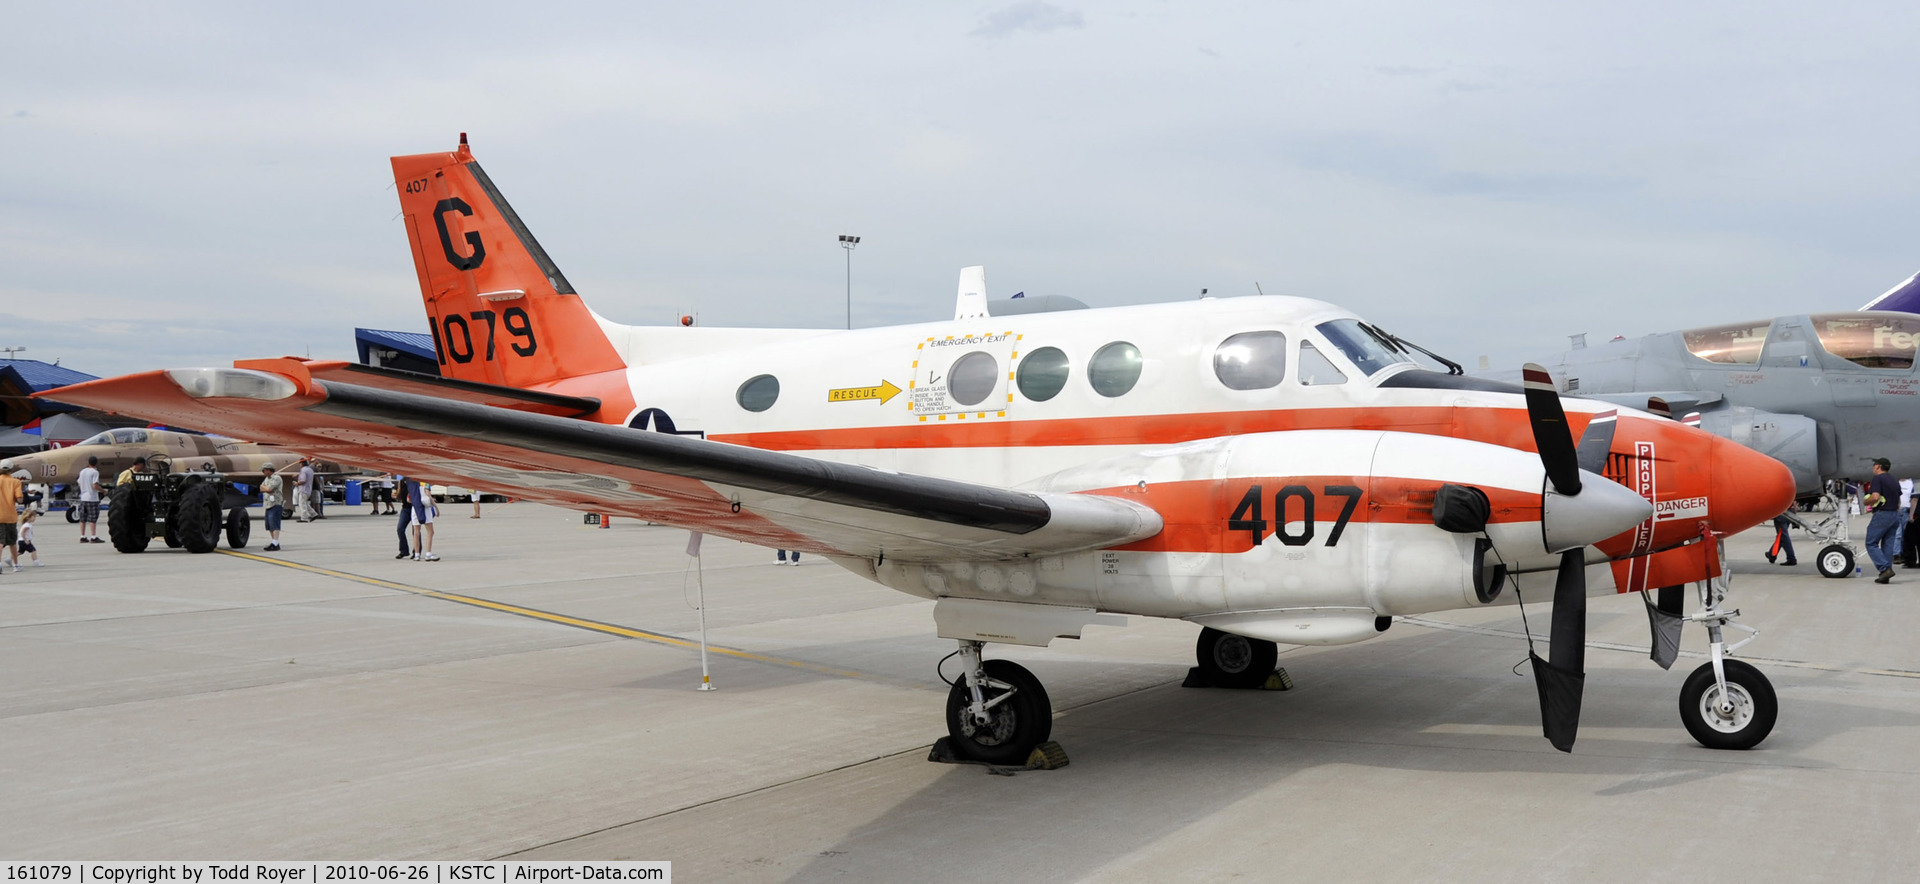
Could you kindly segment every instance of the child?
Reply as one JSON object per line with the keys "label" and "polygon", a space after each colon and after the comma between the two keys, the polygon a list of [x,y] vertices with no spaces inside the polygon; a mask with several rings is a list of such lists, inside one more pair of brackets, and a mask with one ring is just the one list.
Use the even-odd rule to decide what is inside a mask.
{"label": "child", "polygon": [[29,508],[22,514],[17,547],[17,551],[13,564],[13,570],[17,573],[20,569],[17,555],[24,554],[31,555],[34,566],[44,566],[43,562],[39,560],[36,547],[33,541],[34,535],[34,523],[41,512],[36,508]]}

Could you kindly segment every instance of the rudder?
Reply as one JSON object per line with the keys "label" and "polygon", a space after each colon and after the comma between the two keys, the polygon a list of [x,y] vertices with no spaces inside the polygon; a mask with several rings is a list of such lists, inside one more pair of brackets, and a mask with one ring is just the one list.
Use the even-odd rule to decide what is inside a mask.
{"label": "rudder", "polygon": [[626,368],[625,364],[579,296],[475,160],[462,133],[457,151],[392,157],[392,165],[424,303],[444,377],[524,388]]}

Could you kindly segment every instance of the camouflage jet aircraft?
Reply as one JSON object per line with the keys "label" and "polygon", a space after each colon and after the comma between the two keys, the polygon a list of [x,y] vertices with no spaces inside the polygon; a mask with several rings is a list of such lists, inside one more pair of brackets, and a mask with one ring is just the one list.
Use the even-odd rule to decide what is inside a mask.
{"label": "camouflage jet aircraft", "polygon": [[[111,483],[116,474],[131,466],[136,457],[170,460],[172,471],[210,471],[237,476],[258,475],[268,463],[280,470],[296,467],[303,455],[290,451],[227,438],[155,429],[123,428],[104,431],[72,446],[0,459],[0,472],[27,471],[32,482],[53,486],[66,485],[70,497],[79,472],[87,466],[87,457],[95,456],[104,482]],[[349,472],[337,464],[315,462],[315,471],[323,475]]]}

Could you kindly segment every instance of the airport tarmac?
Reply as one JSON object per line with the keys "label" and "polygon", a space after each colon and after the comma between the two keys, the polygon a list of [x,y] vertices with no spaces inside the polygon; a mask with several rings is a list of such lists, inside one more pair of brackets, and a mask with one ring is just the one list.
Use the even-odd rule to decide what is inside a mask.
{"label": "airport tarmac", "polygon": [[[1742,654],[1772,679],[1783,705],[1774,735],[1752,752],[1707,751],[1687,737],[1676,712],[1678,690],[1697,655],[1664,672],[1645,659],[1647,628],[1638,597],[1594,601],[1584,723],[1573,755],[1556,753],[1542,737],[1516,608],[1425,615],[1362,644],[1282,652],[1298,687],[1288,693],[1182,689],[1196,627],[1142,618],[1045,649],[989,647],[1032,668],[1051,693],[1068,768],[1005,775],[924,760],[943,727],[944,686],[933,667],[952,647],[933,635],[931,604],[860,580],[819,559],[777,568],[772,552],[708,538],[704,571],[716,691],[702,692],[685,532],[617,520],[610,529],[584,527],[578,514],[527,504],[490,504],[479,521],[448,504],[433,564],[394,560],[393,520],[337,505],[326,522],[287,526],[284,552],[196,555],[159,548],[136,557],[73,541],[76,529],[54,518],[40,527],[43,567],[0,575],[0,858],[64,860],[377,859],[670,859],[678,880],[1124,880],[1208,878],[1408,881],[1910,879],[1920,850],[1920,670],[1920,571],[1902,571],[1893,585],[1818,578],[1804,534],[1796,569],[1765,564],[1766,528],[1733,538],[1734,605],[1764,634]],[[1703,649],[1703,631],[1690,627],[1686,649]]]}

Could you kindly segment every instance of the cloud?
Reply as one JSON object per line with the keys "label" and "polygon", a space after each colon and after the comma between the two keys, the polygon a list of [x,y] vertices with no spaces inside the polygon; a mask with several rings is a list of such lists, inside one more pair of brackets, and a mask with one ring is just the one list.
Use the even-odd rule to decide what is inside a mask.
{"label": "cloud", "polygon": [[1036,0],[1025,0],[992,12],[971,32],[971,36],[993,39],[1006,37],[1022,31],[1037,33],[1066,29],[1078,29],[1084,27],[1084,19],[1080,12]]}

